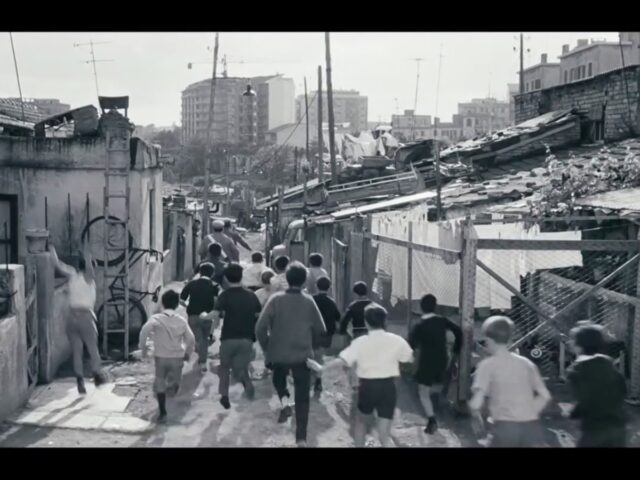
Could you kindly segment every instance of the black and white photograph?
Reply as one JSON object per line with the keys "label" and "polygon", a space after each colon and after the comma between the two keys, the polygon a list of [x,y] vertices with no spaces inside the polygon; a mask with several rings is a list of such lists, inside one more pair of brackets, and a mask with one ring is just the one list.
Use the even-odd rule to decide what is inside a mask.
{"label": "black and white photograph", "polygon": [[109,31],[0,31],[0,448],[119,448],[529,449],[640,448],[640,31],[392,31],[333,30],[328,27],[307,31],[226,31],[213,22],[208,31]]}

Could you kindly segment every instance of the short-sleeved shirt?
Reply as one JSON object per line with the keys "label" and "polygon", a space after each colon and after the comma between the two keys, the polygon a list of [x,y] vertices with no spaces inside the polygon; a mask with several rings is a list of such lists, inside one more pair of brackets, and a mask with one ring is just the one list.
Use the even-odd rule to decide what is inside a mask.
{"label": "short-sleeved shirt", "polygon": [[497,421],[525,422],[539,420],[539,411],[535,397],[541,393],[548,393],[547,389],[537,367],[532,362],[526,358],[507,351],[501,351],[480,362],[477,368],[472,389],[481,392],[484,397],[488,399],[489,410],[492,418]]}
{"label": "short-sleeved shirt", "polygon": [[221,341],[232,339],[249,339],[255,342],[255,328],[257,317],[261,310],[261,305],[255,293],[243,287],[234,286],[223,291],[218,298],[215,309],[223,314],[223,323],[221,335]]}
{"label": "short-sleeved shirt", "polygon": [[380,330],[372,330],[367,334],[356,339],[338,356],[350,366],[356,366],[356,373],[359,379],[378,379],[400,377],[399,363],[410,363],[413,359],[413,351],[405,339],[395,334]]}

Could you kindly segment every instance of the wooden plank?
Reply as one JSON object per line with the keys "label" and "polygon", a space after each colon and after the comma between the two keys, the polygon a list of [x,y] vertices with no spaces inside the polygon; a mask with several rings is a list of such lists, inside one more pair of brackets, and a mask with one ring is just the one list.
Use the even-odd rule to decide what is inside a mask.
{"label": "wooden plank", "polygon": [[[516,223],[523,222],[542,223],[565,222],[585,222],[602,221],[625,220],[630,220],[640,218],[640,215],[636,216],[632,215],[622,216],[614,215],[584,216],[570,215],[572,216],[560,217],[546,217],[540,218],[536,217],[522,216],[518,218],[500,218],[482,219],[483,224],[490,223],[497,223],[501,224],[506,223]],[[523,215],[517,207],[511,213],[506,208],[497,213],[511,215]]]}
{"label": "wooden plank", "polygon": [[[632,323],[632,327],[629,333],[630,337],[631,350],[630,359],[630,372],[629,395],[632,399],[636,399],[640,398],[640,308],[636,307]],[[640,267],[638,267],[636,275],[636,295],[640,295]],[[638,240],[640,240],[640,229],[638,232]]]}
{"label": "wooden plank", "polygon": [[454,250],[452,250],[419,244],[381,235],[374,234],[369,232],[366,232],[364,237],[378,242],[386,243],[406,248],[410,248],[414,250],[439,256],[444,258],[446,256],[457,259],[461,258],[461,252]]}
{"label": "wooden plank", "polygon": [[411,331],[412,323],[412,294],[413,260],[413,250],[411,246],[413,239],[413,223],[411,220],[408,225],[408,233],[407,264],[407,298],[408,302],[407,311],[407,338]]}
{"label": "wooden plank", "polygon": [[463,336],[462,348],[460,353],[457,398],[458,402],[464,402],[469,399],[471,383],[471,362],[474,342],[473,337],[475,310],[476,274],[477,240],[470,235],[472,226],[468,217],[463,230],[463,250],[461,259],[459,303],[460,307],[461,325]]}
{"label": "wooden plank", "polygon": [[[588,290],[593,286],[586,283],[574,281],[549,272],[540,272],[541,278],[547,281],[559,283],[563,286],[571,288],[576,288],[580,290]],[[605,296],[609,301],[622,303],[640,307],[640,298],[635,297],[628,295],[622,294],[608,289],[603,289],[599,294]]]}
{"label": "wooden plank", "polygon": [[637,254],[623,264],[601,280],[595,285],[590,288],[575,300],[571,302],[562,309],[554,316],[554,320],[565,315],[578,305],[591,296],[598,290],[630,266],[637,263],[640,258],[640,254]]}
{"label": "wooden plank", "polygon": [[489,250],[567,250],[594,251],[636,251],[640,250],[640,241],[634,240],[531,240],[509,239],[478,239],[477,243],[478,249]]}
{"label": "wooden plank", "polygon": [[[640,254],[638,254],[601,280],[594,286],[591,286],[586,292],[576,299],[568,304],[551,319],[551,322],[556,322],[557,320],[571,311],[578,305],[591,296],[604,285],[627,268],[632,264],[637,262],[640,257]],[[526,340],[532,336],[539,330],[549,323],[548,321],[543,321],[536,327],[530,331],[511,345],[510,349],[514,348],[521,344]]]}
{"label": "wooden plank", "polygon": [[529,299],[520,292],[489,267],[480,260],[476,258],[476,264],[483,270],[493,278],[501,285],[522,301],[522,302],[539,315],[547,320],[551,320],[551,318],[547,315]]}

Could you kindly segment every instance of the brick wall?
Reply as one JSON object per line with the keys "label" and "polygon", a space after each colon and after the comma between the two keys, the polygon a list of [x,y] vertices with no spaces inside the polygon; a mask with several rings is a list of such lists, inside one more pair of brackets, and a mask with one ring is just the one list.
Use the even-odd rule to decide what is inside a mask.
{"label": "brick wall", "polygon": [[588,79],[539,91],[514,96],[515,106],[516,124],[550,111],[576,108],[585,112],[590,120],[599,120],[602,105],[606,105],[604,117],[604,140],[616,140],[640,134],[640,66],[631,66],[616,70]]}

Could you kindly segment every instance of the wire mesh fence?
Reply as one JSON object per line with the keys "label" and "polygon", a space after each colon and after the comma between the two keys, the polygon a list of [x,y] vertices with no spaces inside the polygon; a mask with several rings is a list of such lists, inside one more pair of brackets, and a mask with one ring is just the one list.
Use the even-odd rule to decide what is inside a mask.
{"label": "wire mesh fence", "polygon": [[[565,366],[571,361],[571,354],[567,347],[567,336],[572,328],[580,321],[590,321],[604,326],[611,337],[611,355],[618,360],[626,350],[625,343],[628,338],[629,321],[633,318],[635,305],[637,301],[635,288],[638,271],[638,262],[630,253],[623,251],[543,250],[520,249],[516,248],[511,250],[480,250],[477,257],[501,278],[501,282],[482,268],[478,269],[476,297],[476,307],[485,310],[485,314],[506,314],[515,322],[515,331],[512,347],[537,364],[544,375],[548,377],[563,376]],[[593,288],[604,280],[600,289]]]}

